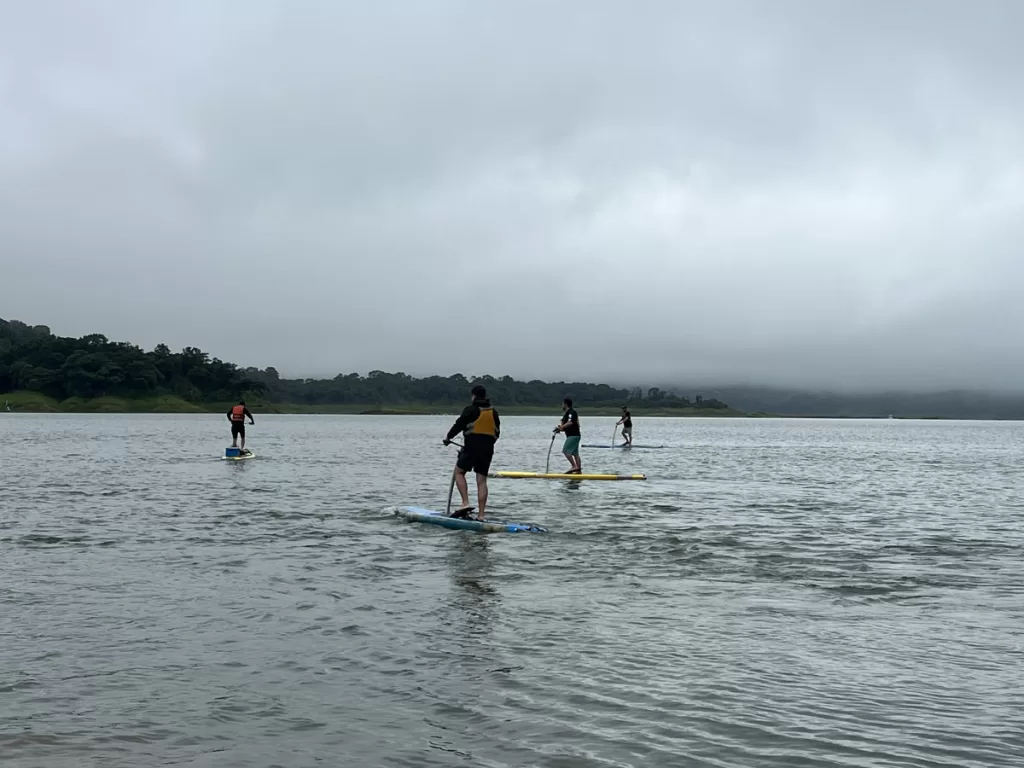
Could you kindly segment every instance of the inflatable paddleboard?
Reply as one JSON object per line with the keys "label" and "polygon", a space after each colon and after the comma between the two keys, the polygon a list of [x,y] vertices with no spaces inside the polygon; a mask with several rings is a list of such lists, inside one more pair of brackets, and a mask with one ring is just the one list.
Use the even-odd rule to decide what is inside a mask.
{"label": "inflatable paddleboard", "polygon": [[222,456],[221,458],[224,460],[230,460],[235,461],[254,458],[256,454],[251,452],[250,453],[238,455],[239,456]]}
{"label": "inflatable paddleboard", "polygon": [[546,529],[531,523],[520,523],[491,520],[481,521],[470,519],[448,517],[442,512],[411,506],[404,506],[397,509],[394,514],[406,521],[431,524],[450,529],[467,530],[489,533],[516,533],[520,532],[535,533],[544,533]]}
{"label": "inflatable paddleboard", "polygon": [[624,480],[647,480],[646,474],[583,474],[523,472],[513,471],[499,471],[488,474],[493,478],[518,479],[601,480],[609,481]]}
{"label": "inflatable paddleboard", "polygon": [[631,445],[619,444],[614,445],[604,444],[584,444],[580,447],[587,448],[612,449],[627,449],[631,448],[648,449],[660,449],[665,447],[662,445],[655,445],[635,444]]}

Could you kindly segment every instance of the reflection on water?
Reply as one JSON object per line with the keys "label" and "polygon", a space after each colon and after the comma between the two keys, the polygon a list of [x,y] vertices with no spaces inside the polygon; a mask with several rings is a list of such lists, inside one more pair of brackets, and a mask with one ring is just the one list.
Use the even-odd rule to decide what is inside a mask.
{"label": "reflection on water", "polygon": [[463,628],[462,633],[465,638],[487,635],[492,631],[497,612],[500,607],[500,595],[494,584],[495,561],[490,551],[492,544],[487,536],[460,536],[447,543],[446,562],[454,589],[449,592],[452,611],[452,623]]}

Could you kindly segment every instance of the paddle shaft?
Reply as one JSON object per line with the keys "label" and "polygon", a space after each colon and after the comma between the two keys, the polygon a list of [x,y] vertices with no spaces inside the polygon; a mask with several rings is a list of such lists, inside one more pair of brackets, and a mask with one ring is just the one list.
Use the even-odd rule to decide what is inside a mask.
{"label": "paddle shaft", "polygon": [[455,484],[456,476],[456,471],[457,470],[453,469],[449,488],[446,511],[445,516],[450,518],[450,511]]}
{"label": "paddle shaft", "polygon": [[[446,517],[450,517],[450,509],[455,485],[457,469],[453,468],[448,495],[446,511]],[[454,441],[450,441],[450,444],[456,445],[457,447],[461,448],[462,444]]]}
{"label": "paddle shaft", "polygon": [[557,435],[557,432],[552,434],[551,442],[550,442],[548,451],[545,469],[545,474],[548,474],[550,471],[550,461],[551,451],[553,447],[553,444]]}

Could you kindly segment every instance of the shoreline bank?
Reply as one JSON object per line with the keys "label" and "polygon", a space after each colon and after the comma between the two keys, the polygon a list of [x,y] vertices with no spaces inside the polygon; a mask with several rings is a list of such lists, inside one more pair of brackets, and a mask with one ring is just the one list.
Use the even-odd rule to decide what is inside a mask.
{"label": "shoreline bank", "polygon": [[[5,401],[9,401],[12,413],[105,413],[112,414],[135,413],[167,413],[171,414],[192,413],[226,413],[234,403],[193,403],[175,396],[136,399],[111,397],[89,399],[75,398],[59,401],[36,392],[14,392],[0,395],[0,415]],[[457,416],[464,405],[334,404],[313,405],[248,401],[249,408],[256,414],[334,415]],[[733,409],[659,408],[630,407],[633,417],[711,417],[720,418],[761,416],[765,414],[747,414]],[[558,404],[549,407],[504,405],[495,403],[498,413],[509,416],[559,416]],[[590,407],[582,406],[586,415],[607,417],[621,415],[620,409],[613,406]]]}

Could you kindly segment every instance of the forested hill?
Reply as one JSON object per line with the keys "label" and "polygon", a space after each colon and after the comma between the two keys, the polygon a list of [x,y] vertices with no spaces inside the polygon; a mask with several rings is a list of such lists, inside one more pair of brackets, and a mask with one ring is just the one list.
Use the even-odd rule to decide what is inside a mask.
{"label": "forested hill", "polygon": [[175,353],[163,344],[148,352],[127,342],[113,342],[98,333],[76,338],[54,336],[47,327],[0,319],[0,393],[27,391],[40,393],[58,401],[109,397],[137,399],[171,395],[196,405],[226,403],[243,397],[251,401],[313,406],[348,405],[391,407],[407,405],[460,406],[466,402],[471,383],[484,383],[496,405],[555,408],[566,395],[572,397],[577,405],[587,407],[617,407],[627,403],[632,406],[714,414],[728,411],[726,403],[697,395],[692,399],[658,389],[614,388],[604,384],[528,381],[486,376],[469,378],[461,374],[415,378],[402,373],[342,374],[326,380],[281,378],[275,369],[239,368],[191,346]]}
{"label": "forested hill", "polygon": [[54,336],[46,326],[29,326],[18,321],[0,320],[0,393],[25,390],[44,394],[59,401],[74,397],[84,399],[108,396],[129,398],[171,394],[193,403],[206,400],[231,401],[244,393],[265,394],[266,386],[250,379],[234,365],[215,359],[198,349],[189,347],[178,353],[172,353],[166,345],[158,345],[151,353],[127,342],[113,342],[98,333],[77,338]]}

